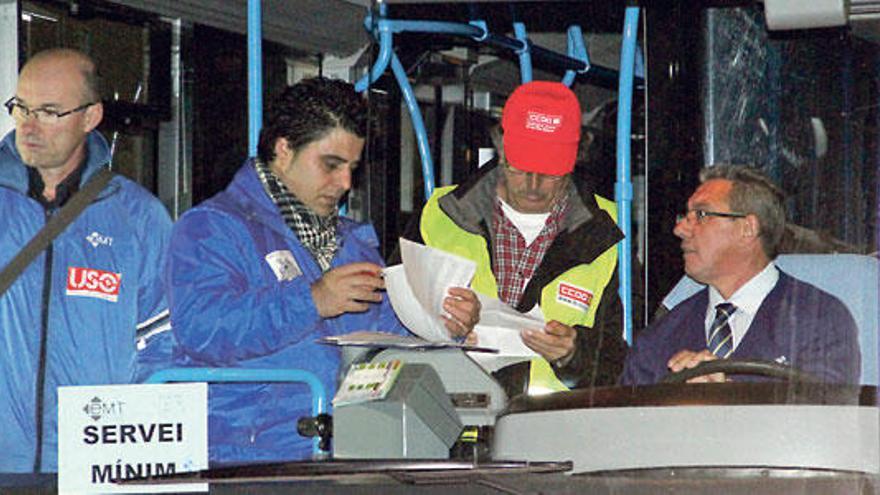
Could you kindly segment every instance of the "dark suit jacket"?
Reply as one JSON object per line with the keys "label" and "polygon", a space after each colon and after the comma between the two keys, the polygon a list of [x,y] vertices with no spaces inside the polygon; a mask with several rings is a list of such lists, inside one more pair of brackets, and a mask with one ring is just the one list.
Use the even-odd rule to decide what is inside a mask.
{"label": "dark suit jacket", "polygon": [[[857,383],[860,371],[860,358],[857,327],[851,315],[841,301],[814,286],[794,278],[781,271],[779,280],[763,302],[742,341],[731,355],[730,359],[757,359],[784,362],[816,376],[829,383]],[[705,331],[705,314],[708,303],[708,289],[704,289],[675,307],[672,311],[639,335],[626,360],[621,380],[623,385],[656,383],[668,373],[667,361],[674,353],[684,349],[698,351],[706,348]]]}

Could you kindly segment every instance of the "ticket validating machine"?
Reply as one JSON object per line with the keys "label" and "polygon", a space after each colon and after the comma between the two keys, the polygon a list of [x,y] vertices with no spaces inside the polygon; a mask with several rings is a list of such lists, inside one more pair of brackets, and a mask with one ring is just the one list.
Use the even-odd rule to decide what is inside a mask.
{"label": "ticket validating machine", "polygon": [[[465,430],[472,431],[494,425],[495,419],[507,404],[507,398],[501,386],[463,351],[455,347],[425,351],[400,349],[386,349],[372,358],[371,363],[402,363],[401,370],[388,391],[381,399],[338,403],[334,406],[333,423],[333,457],[338,459],[385,458],[449,459],[452,448]],[[346,386],[344,382],[340,387],[340,395]]]}

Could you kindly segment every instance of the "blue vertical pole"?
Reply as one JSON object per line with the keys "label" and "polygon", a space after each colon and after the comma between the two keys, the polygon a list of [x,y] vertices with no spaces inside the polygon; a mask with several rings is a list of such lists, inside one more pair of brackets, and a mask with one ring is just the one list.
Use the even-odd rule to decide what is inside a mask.
{"label": "blue vertical pole", "polygon": [[260,131],[262,123],[262,65],[261,42],[262,38],[261,29],[261,0],[248,0],[248,31],[247,35],[248,51],[248,148],[249,156],[256,157]]}
{"label": "blue vertical pole", "polygon": [[617,181],[615,187],[615,193],[618,212],[618,223],[625,236],[618,246],[619,282],[620,297],[623,305],[623,330],[625,340],[632,345],[632,307],[631,252],[632,248],[631,207],[633,188],[631,180],[631,132],[633,83],[638,25],[639,7],[626,7],[621,50],[618,99],[617,130]]}
{"label": "blue vertical pole", "polygon": [[434,166],[431,154],[427,133],[417,100],[411,85],[408,80],[405,70],[396,55],[391,53],[391,66],[401,91],[402,95],[410,114],[413,127],[416,135],[418,148],[422,163],[424,190],[425,200],[427,201],[433,193],[435,180],[434,177]]}

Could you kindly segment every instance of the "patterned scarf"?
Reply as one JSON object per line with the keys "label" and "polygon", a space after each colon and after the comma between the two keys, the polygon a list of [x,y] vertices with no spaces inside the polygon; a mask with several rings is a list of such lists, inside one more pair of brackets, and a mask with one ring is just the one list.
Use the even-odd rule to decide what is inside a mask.
{"label": "patterned scarf", "polygon": [[322,218],[295,197],[268,166],[257,159],[254,166],[266,192],[277,207],[286,224],[315,259],[323,271],[327,271],[337,250],[337,235],[338,211],[334,210],[328,217]]}

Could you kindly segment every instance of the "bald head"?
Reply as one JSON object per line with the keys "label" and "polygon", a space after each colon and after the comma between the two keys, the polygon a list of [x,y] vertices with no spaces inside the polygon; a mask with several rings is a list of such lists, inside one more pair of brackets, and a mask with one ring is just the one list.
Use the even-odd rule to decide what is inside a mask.
{"label": "bald head", "polygon": [[72,88],[80,92],[76,96],[84,102],[96,102],[100,100],[99,80],[95,63],[88,55],[77,50],[66,48],[55,48],[42,51],[31,57],[23,67],[21,73],[22,77],[27,72],[35,72],[43,76],[48,70],[65,78],[70,78],[74,84]]}
{"label": "bald head", "polygon": [[[88,56],[78,51],[69,49],[51,49],[37,54],[28,61],[20,72],[15,95],[16,103],[21,108],[28,109],[31,113],[20,113],[16,120],[16,146],[23,162],[39,171],[47,188],[43,195],[50,200],[54,196],[54,187],[81,164],[86,158],[86,141],[88,134],[98,126],[103,116],[103,107],[99,99],[95,82],[97,78],[95,64]],[[51,122],[41,121],[33,115],[33,109],[64,115]]]}

